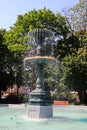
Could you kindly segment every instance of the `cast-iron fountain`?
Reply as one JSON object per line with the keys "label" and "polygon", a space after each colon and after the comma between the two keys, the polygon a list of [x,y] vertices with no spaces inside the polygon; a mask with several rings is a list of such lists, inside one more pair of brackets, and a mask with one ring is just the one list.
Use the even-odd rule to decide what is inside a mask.
{"label": "cast-iron fountain", "polygon": [[[54,37],[52,32],[46,29],[37,29],[39,30],[34,30],[29,32],[29,42],[34,50],[32,54],[31,55],[29,50],[29,56],[25,57],[24,61],[26,65],[33,65],[37,66],[37,71],[38,73],[36,85],[36,89],[31,92],[30,98],[30,102],[28,108],[28,117],[27,115],[26,108],[25,104],[4,104],[0,104],[0,130],[45,130],[69,130],[74,130],[72,129],[79,130],[86,130],[87,128],[87,106],[77,106],[72,105],[64,106],[58,106],[52,105],[53,103],[53,101],[51,97],[50,92],[45,89],[45,77],[43,73],[44,73],[45,66],[49,65],[47,64],[55,63],[56,61],[56,59],[54,58],[52,53],[51,52],[52,55],[49,55],[48,51],[50,51],[50,46],[54,41],[53,42],[53,37]],[[29,67],[29,71],[30,69],[31,66]],[[52,67],[54,70],[55,66],[54,65],[54,68]],[[59,67],[59,63],[58,61],[58,65]],[[26,63],[29,62],[28,64]]]}
{"label": "cast-iron fountain", "polygon": [[52,47],[55,42],[54,37],[54,33],[51,31],[47,29],[44,29],[40,28],[38,29],[37,29],[30,31],[28,36],[29,38],[29,44],[34,47],[33,48],[30,52],[29,50],[28,57],[27,55],[24,59],[25,66],[27,61],[28,62],[33,65],[34,64],[36,64],[37,68],[37,72],[38,74],[36,84],[36,89],[31,92],[29,102],[28,110],[28,114],[29,118],[52,118],[53,116],[53,100],[50,93],[46,88],[44,85],[44,66],[47,64],[51,64],[57,61],[52,55],[53,53],[51,50]]}

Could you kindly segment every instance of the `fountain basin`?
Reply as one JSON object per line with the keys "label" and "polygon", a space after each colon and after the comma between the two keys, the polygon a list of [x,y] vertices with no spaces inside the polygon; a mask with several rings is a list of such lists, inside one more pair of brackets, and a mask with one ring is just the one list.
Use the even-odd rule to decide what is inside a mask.
{"label": "fountain basin", "polygon": [[58,61],[56,60],[58,59],[53,58],[55,57],[47,56],[31,56],[33,57],[28,57],[24,58],[24,62],[27,61],[32,64],[36,64],[34,63],[38,64],[40,63],[43,64],[51,64]]}
{"label": "fountain basin", "polygon": [[53,118],[47,119],[32,119],[28,117],[26,112],[27,108],[27,107],[19,105],[11,105],[5,106],[0,105],[0,130],[49,130],[75,130],[86,130],[87,128],[87,106],[53,106]]}

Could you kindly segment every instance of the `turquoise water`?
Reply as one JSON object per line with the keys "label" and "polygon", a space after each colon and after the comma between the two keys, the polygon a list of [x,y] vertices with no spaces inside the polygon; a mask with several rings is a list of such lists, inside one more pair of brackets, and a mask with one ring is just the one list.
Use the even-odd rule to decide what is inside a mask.
{"label": "turquoise water", "polygon": [[70,106],[72,107],[66,106],[68,107],[64,106],[66,107],[61,106],[61,107],[56,106],[54,107],[54,111],[53,115],[54,115],[52,119],[45,120],[39,121],[41,120],[37,120],[33,121],[28,119],[27,116],[27,110],[26,106],[25,108],[14,108],[4,107],[0,107],[0,130],[87,130],[87,107],[74,107]]}

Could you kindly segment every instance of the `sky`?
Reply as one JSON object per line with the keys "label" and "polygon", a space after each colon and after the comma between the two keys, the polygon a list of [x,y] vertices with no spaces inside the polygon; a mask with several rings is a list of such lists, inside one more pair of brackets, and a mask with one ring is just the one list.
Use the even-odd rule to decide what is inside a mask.
{"label": "sky", "polygon": [[0,0],[0,29],[2,28],[8,30],[9,30],[10,27],[13,26],[14,23],[16,22],[17,16],[21,14],[22,15],[23,15],[28,12],[34,9],[38,10],[39,9],[43,9],[45,6],[48,10],[49,9],[55,13],[63,11],[61,10],[64,9],[70,8],[77,4],[80,1],[78,0]]}

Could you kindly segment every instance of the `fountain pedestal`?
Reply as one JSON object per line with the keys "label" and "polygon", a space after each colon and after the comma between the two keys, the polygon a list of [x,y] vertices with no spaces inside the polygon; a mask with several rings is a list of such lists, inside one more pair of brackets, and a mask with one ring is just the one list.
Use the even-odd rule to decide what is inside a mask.
{"label": "fountain pedestal", "polygon": [[36,88],[30,95],[30,101],[29,99],[30,105],[28,107],[28,117],[31,118],[52,118],[53,116],[53,106],[52,105],[53,101],[49,92],[49,91],[38,88]]}
{"label": "fountain pedestal", "polygon": [[52,118],[53,116],[53,106],[52,105],[50,106],[41,106],[29,105],[27,109],[29,119],[30,118],[40,118],[38,119],[43,118]]}
{"label": "fountain pedestal", "polygon": [[30,101],[29,99],[30,106],[28,106],[28,112],[29,112],[28,114],[30,118],[52,118],[53,116],[53,108],[52,106],[53,100],[52,100],[50,92],[46,89],[45,90],[44,84],[43,71],[44,65],[41,63],[37,63],[37,70],[38,74],[36,89],[31,92],[30,97]]}

